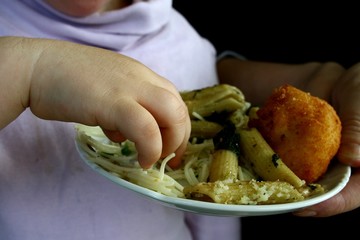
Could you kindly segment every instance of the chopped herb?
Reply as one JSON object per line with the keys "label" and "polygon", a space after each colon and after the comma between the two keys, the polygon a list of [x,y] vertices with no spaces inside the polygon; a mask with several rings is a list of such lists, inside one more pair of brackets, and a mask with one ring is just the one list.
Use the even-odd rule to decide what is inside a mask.
{"label": "chopped herb", "polygon": [[279,155],[275,154],[273,154],[272,157],[272,161],[274,166],[277,167],[278,166],[278,162],[276,162],[280,159]]}
{"label": "chopped herb", "polygon": [[206,120],[217,123],[222,125],[226,125],[228,123],[226,123],[229,116],[229,112],[225,111],[220,111],[222,112],[213,112],[210,116],[204,117]]}
{"label": "chopped herb", "polygon": [[129,156],[133,153],[129,145],[127,144],[125,144],[121,149],[121,154],[125,156]]}
{"label": "chopped herb", "polygon": [[236,131],[235,127],[232,123],[228,123],[230,124],[225,125],[223,129],[213,138],[215,147],[215,150],[221,150],[219,149],[232,151],[234,153],[239,157],[240,153],[240,145],[239,147],[240,141],[240,136]]}

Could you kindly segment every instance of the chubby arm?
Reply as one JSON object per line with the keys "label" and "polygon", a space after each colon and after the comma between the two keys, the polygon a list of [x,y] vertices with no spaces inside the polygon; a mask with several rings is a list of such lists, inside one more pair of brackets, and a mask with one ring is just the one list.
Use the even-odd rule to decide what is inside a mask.
{"label": "chubby arm", "polygon": [[83,123],[89,125],[99,125],[112,140],[118,141],[129,139],[135,142],[139,155],[140,164],[147,169],[157,160],[173,152],[178,153],[175,162],[179,160],[185,148],[190,132],[190,121],[188,116],[187,109],[174,85],[135,60],[122,55],[105,50],[62,41],[11,37],[1,37],[0,42],[0,93],[2,104],[0,104],[0,128],[4,127],[12,121],[28,107],[37,116],[44,119]]}
{"label": "chubby arm", "polygon": [[[337,156],[340,161],[353,167],[360,167],[360,68],[360,64],[357,64],[348,69],[344,69],[341,65],[333,62],[322,63],[316,62],[297,64],[268,63],[264,62],[246,61],[231,58],[222,60],[218,64],[218,68],[219,78],[222,83],[228,83],[237,86],[242,90],[249,101],[257,105],[261,105],[270,94],[273,89],[285,83],[289,83],[301,89],[330,102],[334,107],[340,116],[342,123],[342,135],[341,144]],[[358,197],[360,190],[360,168],[353,168],[352,176],[347,186],[338,194],[332,198],[326,201],[311,207],[302,210],[294,214],[300,216],[309,216],[324,217],[339,214],[360,207],[360,200]]]}

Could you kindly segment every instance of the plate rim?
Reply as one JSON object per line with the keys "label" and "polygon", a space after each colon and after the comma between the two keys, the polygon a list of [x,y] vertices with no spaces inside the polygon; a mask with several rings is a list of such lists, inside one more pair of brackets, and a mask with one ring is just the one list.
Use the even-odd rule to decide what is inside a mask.
{"label": "plate rim", "polygon": [[[278,214],[290,212],[314,205],[330,198],[337,194],[345,187],[351,176],[351,167],[337,161],[330,166],[326,174],[333,173],[335,167],[339,168],[336,173],[342,176],[339,182],[335,184],[335,186],[325,193],[320,195],[309,198],[301,201],[288,203],[261,205],[248,205],[226,204],[207,202],[196,200],[167,196],[163,194],[128,181],[110,173],[86,158],[86,154],[82,149],[79,143],[75,140],[76,149],[80,155],[81,160],[94,171],[100,174],[114,183],[118,185],[164,205],[181,210],[201,214],[221,216],[261,216]],[[318,182],[321,183],[323,179]]]}

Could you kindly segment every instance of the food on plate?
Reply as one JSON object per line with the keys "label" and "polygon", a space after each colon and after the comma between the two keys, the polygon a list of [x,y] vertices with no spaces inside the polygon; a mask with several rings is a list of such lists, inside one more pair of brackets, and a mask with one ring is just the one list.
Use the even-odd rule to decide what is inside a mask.
{"label": "food on plate", "polygon": [[262,179],[266,179],[268,181],[275,181],[279,180],[287,182],[291,184],[296,187],[302,187],[306,182],[300,178],[284,163],[280,157],[268,144],[261,135],[256,128],[250,128],[248,129],[243,129],[239,130],[240,136],[241,136],[240,147],[243,154],[244,161],[249,162],[254,170]]}
{"label": "food on plate", "polygon": [[226,204],[259,205],[268,204],[274,204],[294,202],[306,199],[295,187],[287,182],[281,181],[257,181],[253,179],[248,181],[219,181],[206,183],[202,183],[192,186],[185,187],[184,190],[185,195],[189,198]]}
{"label": "food on plate", "polygon": [[210,163],[209,176],[208,181],[213,182],[227,180],[233,181],[237,179],[238,175],[239,167],[239,162],[238,160],[240,152],[239,144],[240,140],[240,136],[237,132],[234,125],[230,124],[224,126],[222,130],[213,138],[214,147],[214,151],[212,154],[212,159]]}
{"label": "food on plate", "polygon": [[[219,84],[219,85],[191,91],[187,91],[181,92],[181,96],[187,106],[190,115],[193,119],[199,117],[197,116],[207,117],[215,113],[228,112],[233,112],[239,109],[243,109],[248,106],[244,96],[242,92],[237,88],[233,86],[225,84]],[[192,115],[196,112],[196,116]]]}
{"label": "food on plate", "polygon": [[290,169],[300,178],[304,180],[308,183],[316,182],[320,177],[324,175],[331,161],[337,153],[340,144],[341,132],[341,123],[339,118],[332,106],[325,101],[309,94],[289,85],[284,85],[274,90],[272,94],[264,105],[256,112],[257,118],[252,118],[249,122],[249,126],[256,127],[264,138]]}
{"label": "food on plate", "polygon": [[192,124],[191,136],[182,160],[182,164],[179,168],[173,169],[167,164],[174,156],[173,154],[161,159],[149,169],[142,169],[137,161],[137,155],[135,144],[128,140],[121,143],[116,143],[109,140],[99,127],[93,127],[77,124],[76,129],[76,139],[78,147],[82,149],[87,161],[94,163],[111,174],[128,181],[171,197],[186,198],[225,204],[241,204],[254,205],[288,203],[303,200],[326,191],[323,186],[315,182],[307,182],[287,165],[283,158],[265,139],[258,129],[254,127],[250,127],[249,123],[259,124],[258,120],[254,121],[260,110],[255,111],[239,89],[233,86],[222,84],[206,88],[180,93],[188,108]]}

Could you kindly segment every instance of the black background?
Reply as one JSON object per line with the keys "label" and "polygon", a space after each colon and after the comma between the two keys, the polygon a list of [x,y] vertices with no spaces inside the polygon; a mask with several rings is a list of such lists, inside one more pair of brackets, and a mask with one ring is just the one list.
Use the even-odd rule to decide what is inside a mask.
{"label": "black background", "polygon": [[201,35],[209,39],[219,51],[227,49],[238,51],[249,59],[280,62],[295,63],[310,61],[336,61],[348,67],[360,60],[360,38],[359,33],[360,19],[355,6],[336,3],[329,5],[317,7],[311,5],[307,6],[295,3],[277,6],[272,3],[267,5],[262,2],[242,3],[238,1],[220,1],[216,5],[202,4],[198,2],[206,3],[211,1],[196,1],[174,0],[174,5],[189,21],[198,31]]}
{"label": "black background", "polygon": [[[303,2],[299,3],[293,2],[279,5],[260,2],[224,1],[198,1],[174,0],[174,7],[182,13],[201,35],[210,40],[219,52],[226,50],[233,50],[252,60],[292,63],[299,63],[311,61],[336,61],[347,68],[360,61],[360,38],[358,34],[360,27],[360,19],[355,7],[348,3],[346,5],[335,2],[331,5],[327,3],[321,6]],[[317,239],[334,238],[335,233],[345,239],[355,235],[360,225],[360,209],[350,212],[327,218],[305,218],[295,217],[290,214],[284,214],[260,217],[242,217],[243,228],[242,233],[244,240],[261,239],[269,238],[278,240],[296,238]]]}

